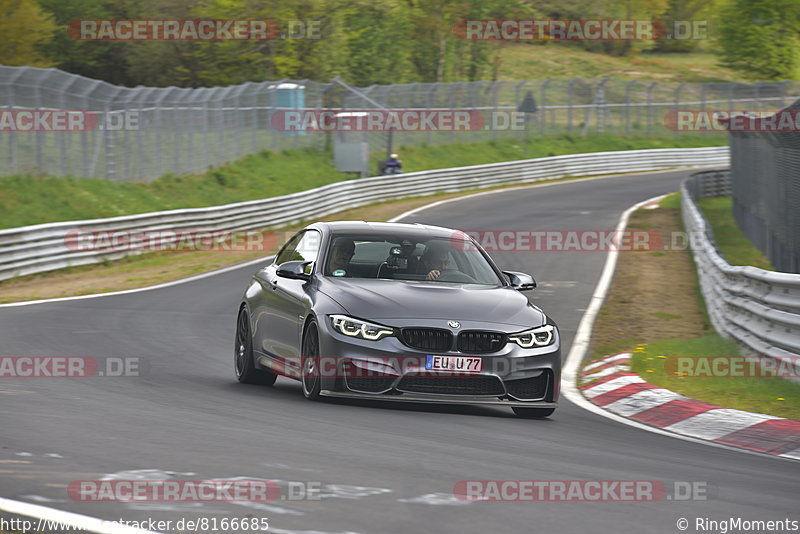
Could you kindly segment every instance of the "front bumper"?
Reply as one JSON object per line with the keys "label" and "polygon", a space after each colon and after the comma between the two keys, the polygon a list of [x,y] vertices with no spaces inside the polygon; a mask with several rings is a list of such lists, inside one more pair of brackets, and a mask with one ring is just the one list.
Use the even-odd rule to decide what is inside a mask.
{"label": "front bumper", "polygon": [[[503,405],[550,408],[558,403],[561,369],[560,336],[556,336],[554,343],[546,347],[524,349],[513,343],[509,343],[497,352],[485,354],[468,354],[455,351],[429,352],[410,348],[395,337],[388,337],[375,342],[347,337],[335,331],[326,318],[320,321],[320,354],[328,358],[328,370],[335,368],[335,373],[328,372],[322,379],[322,395],[343,398],[374,399],[401,402]],[[426,378],[433,385],[428,392],[425,387],[409,388],[406,378],[427,376],[421,367],[410,371],[397,363],[400,359],[423,360],[430,354],[459,357],[473,356],[480,357],[483,363],[483,370],[470,376],[480,378],[474,382],[486,383],[489,387],[474,387],[471,381],[463,388],[447,386],[437,378]],[[369,375],[384,377],[384,386],[373,389],[362,387],[364,382],[352,379],[352,368],[367,369],[377,374]],[[526,382],[533,387],[521,394],[520,386]],[[465,327],[478,329],[480,325],[465,325]],[[445,372],[439,374],[445,378],[449,378]]]}
{"label": "front bumper", "polygon": [[414,403],[434,403],[466,405],[486,405],[516,407],[551,408],[557,408],[557,402],[537,401],[519,401],[506,399],[471,397],[465,396],[427,395],[423,394],[381,395],[360,393],[348,391],[321,390],[321,395],[326,397],[350,399],[375,400]]}

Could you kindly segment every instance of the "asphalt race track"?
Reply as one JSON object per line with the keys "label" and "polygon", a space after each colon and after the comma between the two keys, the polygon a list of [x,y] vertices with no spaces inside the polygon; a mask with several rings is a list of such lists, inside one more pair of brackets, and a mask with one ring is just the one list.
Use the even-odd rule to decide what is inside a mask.
{"label": "asphalt race track", "polygon": [[[143,365],[142,377],[0,379],[0,496],[106,519],[269,517],[270,532],[369,533],[675,533],[679,518],[689,519],[688,532],[697,532],[695,519],[799,520],[800,463],[670,438],[617,423],[579,408],[563,398],[557,413],[549,420],[522,420],[505,408],[399,405],[346,401],[309,402],[302,397],[299,383],[280,378],[274,388],[239,385],[233,375],[233,342],[238,300],[256,265],[154,291],[18,307],[0,307],[0,354],[12,356],[88,356],[98,358],[139,358]],[[483,195],[421,211],[405,219],[470,230],[614,230],[622,212],[639,201],[674,190],[689,171],[672,171],[557,184]],[[65,488],[73,480],[96,480],[109,474],[119,478],[251,478],[320,483],[322,499],[260,503],[151,503],[81,502],[68,499]],[[663,482],[671,494],[674,482],[706,484],[705,500],[664,499],[657,502],[462,502],[452,497],[453,485],[462,480],[651,480]],[[565,356],[607,258],[605,252],[493,253],[501,268],[532,273],[541,286],[530,298],[554,317],[562,329]]]}

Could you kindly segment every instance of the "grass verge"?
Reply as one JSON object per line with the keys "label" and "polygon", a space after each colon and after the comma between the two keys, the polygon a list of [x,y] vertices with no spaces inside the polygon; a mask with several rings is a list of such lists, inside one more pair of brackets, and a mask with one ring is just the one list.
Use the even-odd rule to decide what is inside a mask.
{"label": "grass verge", "polygon": [[[641,345],[641,349],[634,352],[631,367],[647,381],[695,399],[730,408],[800,419],[800,385],[780,378],[696,377],[679,377],[664,369],[664,362],[671,356],[740,356],[736,344],[716,334],[709,322],[699,290],[696,270],[689,250],[647,250],[620,253],[613,281],[594,328],[589,356],[592,360]],[[665,235],[681,230],[679,197],[677,193],[664,198],[656,210],[638,210],[631,215],[628,230],[657,230]]]}
{"label": "grass verge", "polygon": [[[272,197],[310,189],[353,177],[334,169],[330,152],[311,150],[287,150],[279,153],[264,151],[197,175],[174,176],[168,175],[149,183],[119,183],[98,179],[63,178],[20,175],[0,178],[0,229],[50,222],[110,217],[173,209],[201,207]],[[566,136],[426,146],[398,147],[406,172],[578,153],[655,148],[715,146],[727,144],[725,136],[675,136],[663,138],[625,138],[609,135]],[[375,153],[373,158],[375,167],[383,154]]]}
{"label": "grass verge", "polygon": [[766,270],[774,270],[770,261],[743,233],[739,228],[732,214],[732,197],[726,197],[704,198],[699,200],[698,205],[711,226],[718,249],[725,259],[732,265],[754,266]]}
{"label": "grass verge", "polygon": [[800,420],[800,385],[781,378],[750,378],[719,376],[681,376],[671,369],[675,366],[665,366],[664,362],[671,358],[685,356],[735,356],[739,354],[738,348],[734,342],[720,337],[716,334],[709,334],[691,339],[667,339],[655,341],[643,347],[641,352],[635,352],[631,364],[632,370],[653,384],[680,393],[689,397],[731,408]]}

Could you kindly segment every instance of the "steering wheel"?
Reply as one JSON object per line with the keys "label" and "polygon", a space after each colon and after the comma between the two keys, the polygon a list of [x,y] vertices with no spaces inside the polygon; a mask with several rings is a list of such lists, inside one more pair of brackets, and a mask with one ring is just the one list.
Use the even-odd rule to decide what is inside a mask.
{"label": "steering wheel", "polygon": [[460,271],[453,269],[446,269],[440,271],[440,275],[435,280],[437,281],[461,283],[477,283],[477,280],[470,276]]}

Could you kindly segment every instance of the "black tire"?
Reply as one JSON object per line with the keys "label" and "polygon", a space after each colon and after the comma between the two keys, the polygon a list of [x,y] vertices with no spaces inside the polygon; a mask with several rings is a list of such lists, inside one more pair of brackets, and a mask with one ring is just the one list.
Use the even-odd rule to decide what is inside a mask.
{"label": "black tire", "polygon": [[320,365],[319,344],[319,331],[316,321],[312,319],[307,326],[303,337],[301,357],[301,381],[304,396],[311,400],[319,400],[321,388]]}
{"label": "black tire", "polygon": [[256,368],[253,355],[252,338],[250,331],[250,325],[248,313],[244,305],[240,310],[237,322],[237,331],[235,340],[234,355],[234,367],[236,376],[239,382],[243,383],[265,385],[271,385],[275,383],[277,375],[271,372],[262,370]]}
{"label": "black tire", "polygon": [[514,406],[512,409],[517,416],[522,418],[531,419],[538,419],[547,418],[555,412],[555,408],[540,408],[518,407]]}

